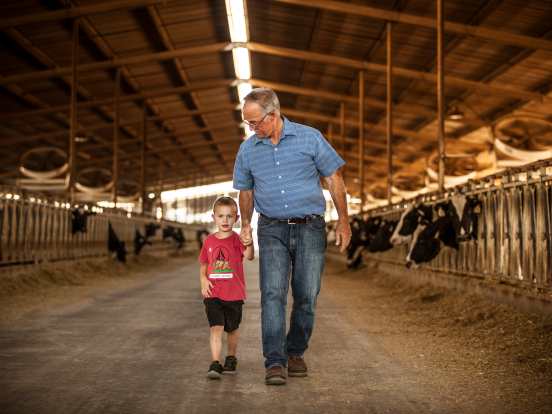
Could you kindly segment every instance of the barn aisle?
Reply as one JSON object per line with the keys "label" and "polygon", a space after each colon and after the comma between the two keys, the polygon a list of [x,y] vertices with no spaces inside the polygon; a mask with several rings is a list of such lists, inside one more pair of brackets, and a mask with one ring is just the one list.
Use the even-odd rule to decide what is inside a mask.
{"label": "barn aisle", "polygon": [[308,378],[289,378],[285,386],[265,386],[261,339],[257,260],[245,263],[248,297],[244,310],[244,320],[240,329],[239,372],[237,376],[225,376],[219,381],[204,378],[211,359],[208,344],[208,327],[199,290],[197,261],[191,257],[182,268],[161,272],[140,285],[97,295],[93,301],[50,311],[36,311],[29,317],[13,325],[0,327],[0,413],[15,413],[346,413],[422,413],[514,412],[515,406],[506,408],[492,390],[479,391],[461,376],[464,383],[461,398],[450,393],[450,387],[459,381],[457,371],[435,371],[430,377],[424,369],[406,361],[404,355],[414,350],[398,351],[408,343],[400,338],[408,332],[397,332],[392,325],[394,347],[390,350],[379,327],[371,329],[350,315],[331,292],[337,288],[339,267],[330,265],[318,306],[316,325],[310,348],[305,355],[310,370]]}

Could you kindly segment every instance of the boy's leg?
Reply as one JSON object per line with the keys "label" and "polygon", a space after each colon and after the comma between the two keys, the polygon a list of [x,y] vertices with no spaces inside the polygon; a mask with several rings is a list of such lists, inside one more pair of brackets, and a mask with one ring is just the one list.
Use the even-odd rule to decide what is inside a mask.
{"label": "boy's leg", "polygon": [[239,335],[238,330],[242,317],[242,312],[243,300],[239,300],[237,301],[230,301],[224,302],[225,324],[224,329],[227,334],[228,353],[223,368],[223,373],[228,374],[235,374],[237,370],[238,361],[236,357]]}
{"label": "boy's leg", "polygon": [[212,326],[210,329],[210,345],[212,357],[212,361],[221,361],[222,334],[224,327],[222,326]]}
{"label": "boy's leg", "polygon": [[223,374],[236,374],[237,371],[238,361],[236,354],[239,336],[238,329],[233,330],[235,331],[227,332],[227,336],[228,352],[224,365],[223,370]]}
{"label": "boy's leg", "polygon": [[237,329],[232,332],[227,332],[228,357],[229,356],[236,356],[237,349],[239,336],[238,329]]}

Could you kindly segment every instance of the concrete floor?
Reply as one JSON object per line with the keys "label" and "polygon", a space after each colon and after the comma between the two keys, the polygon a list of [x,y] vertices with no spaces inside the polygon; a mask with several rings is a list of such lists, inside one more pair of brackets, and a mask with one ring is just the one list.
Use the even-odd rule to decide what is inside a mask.
{"label": "concrete floor", "polygon": [[421,386],[416,372],[409,372],[382,347],[376,335],[358,331],[351,323],[335,315],[333,305],[320,298],[314,334],[305,357],[309,367],[308,378],[289,378],[285,386],[265,386],[261,341],[260,313],[257,260],[245,263],[248,298],[244,307],[244,318],[240,327],[239,372],[234,376],[223,376],[222,380],[210,380],[205,377],[210,362],[209,331],[199,287],[198,265],[194,258],[178,271],[161,272],[145,283],[133,288],[101,294],[91,302],[51,311],[34,312],[29,318],[10,327],[0,328],[0,413],[133,413],[375,413],[460,412],[448,398],[438,394],[437,387]]}

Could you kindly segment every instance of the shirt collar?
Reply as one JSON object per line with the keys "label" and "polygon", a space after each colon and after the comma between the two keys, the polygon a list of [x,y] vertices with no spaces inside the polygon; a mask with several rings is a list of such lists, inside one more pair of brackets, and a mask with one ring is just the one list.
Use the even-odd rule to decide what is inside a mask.
{"label": "shirt collar", "polygon": [[[282,133],[282,137],[279,139],[281,140],[285,138],[287,136],[297,136],[296,130],[294,125],[285,117],[283,115],[279,115],[284,122]],[[248,138],[253,140],[253,145],[255,145],[259,143],[263,143],[266,145],[270,145],[267,143],[271,141],[267,138],[260,138],[255,134]]]}

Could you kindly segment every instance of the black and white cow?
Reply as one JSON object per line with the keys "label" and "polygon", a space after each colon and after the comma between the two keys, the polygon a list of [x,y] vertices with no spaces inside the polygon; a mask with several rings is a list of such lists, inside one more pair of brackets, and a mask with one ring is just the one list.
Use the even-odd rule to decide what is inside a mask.
{"label": "black and white cow", "polygon": [[477,231],[478,215],[481,211],[482,205],[481,201],[474,197],[470,197],[460,194],[451,197],[451,201],[453,218],[453,224],[455,229],[457,240],[458,242],[469,241],[472,237],[477,238]]}
{"label": "black and white cow", "polygon": [[199,249],[202,249],[205,238],[210,234],[205,230],[198,230],[196,235],[196,239],[198,243],[199,247]]}
{"label": "black and white cow", "polygon": [[367,248],[368,248],[375,236],[382,220],[378,217],[367,217],[365,221],[358,218],[354,218],[351,224],[352,235],[351,240],[346,250],[347,254],[347,267],[357,269],[362,260],[362,252]]}
{"label": "black and white cow", "polygon": [[429,262],[438,255],[443,244],[458,250],[458,245],[453,224],[453,214],[450,207],[450,203],[446,202],[435,206],[437,217],[434,221],[424,223],[419,225],[416,229],[413,234],[409,252],[406,259],[406,266],[409,268],[415,268],[421,263]]}
{"label": "black and white cow", "polygon": [[433,210],[431,206],[421,203],[417,204],[410,204],[402,214],[390,239],[390,243],[396,246],[407,244],[411,242],[413,233],[420,224],[428,223],[433,220]]}
{"label": "black and white cow", "polygon": [[78,232],[87,233],[87,220],[88,216],[97,214],[95,212],[91,212],[81,207],[72,211],[71,215],[72,227],[72,233],[73,235]]}
{"label": "black and white cow", "polygon": [[163,240],[164,240],[168,237],[172,237],[177,243],[177,249],[181,249],[185,244],[186,241],[183,233],[181,229],[180,228],[176,228],[172,226],[167,226],[167,227],[163,229]]}
{"label": "black and white cow", "polygon": [[380,225],[376,232],[375,236],[368,247],[368,252],[382,252],[391,249],[393,246],[390,241],[392,235],[398,222],[398,221],[383,220]]}
{"label": "black and white cow", "polygon": [[117,259],[122,262],[126,262],[126,256],[127,252],[125,248],[125,241],[120,241],[117,235],[113,229],[110,223],[108,225],[108,250],[112,252],[116,252]]}
{"label": "black and white cow", "polygon": [[142,235],[137,228],[134,243],[134,251],[135,255],[139,255],[144,245],[147,244],[152,245],[152,243],[148,241],[146,237],[142,236]]}
{"label": "black and white cow", "polygon": [[150,236],[154,236],[156,232],[161,226],[158,224],[152,223],[150,223],[145,226],[145,237],[146,239],[150,237]]}

